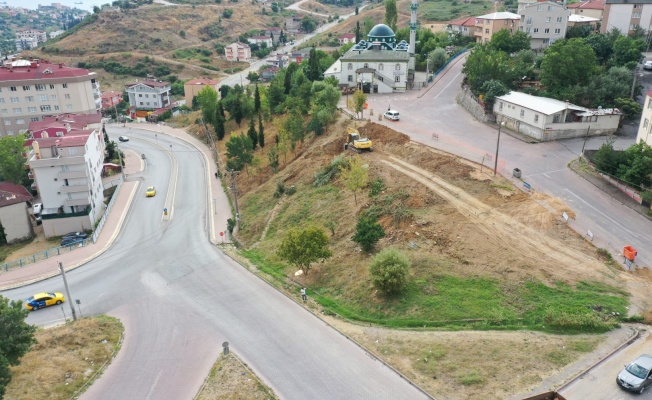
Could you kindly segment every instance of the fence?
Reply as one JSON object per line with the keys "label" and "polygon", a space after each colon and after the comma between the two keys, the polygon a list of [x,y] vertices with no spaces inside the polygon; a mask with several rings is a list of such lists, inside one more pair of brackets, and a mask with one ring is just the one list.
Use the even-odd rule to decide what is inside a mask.
{"label": "fence", "polygon": [[444,65],[437,70],[434,74],[426,77],[426,81],[422,82],[415,82],[412,86],[407,89],[411,90],[420,90],[425,87],[432,83],[435,77],[439,74],[444,71],[449,64],[459,56],[463,54],[469,50],[465,48],[453,55],[446,61]]}
{"label": "fence", "polygon": [[116,189],[109,203],[92,236],[83,240],[82,242],[66,246],[61,246],[53,248],[16,260],[6,263],[0,264],[0,272],[3,271],[7,272],[11,269],[18,268],[57,256],[70,252],[77,248],[86,246],[96,242],[108,215],[114,203],[123,181],[121,177]]}

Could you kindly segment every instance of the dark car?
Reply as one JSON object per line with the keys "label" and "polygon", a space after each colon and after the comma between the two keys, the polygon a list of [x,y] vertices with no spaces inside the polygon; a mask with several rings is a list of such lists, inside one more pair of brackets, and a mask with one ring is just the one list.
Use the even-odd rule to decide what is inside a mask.
{"label": "dark car", "polygon": [[69,238],[63,239],[61,243],[61,247],[64,247],[77,244],[82,242],[86,239],[79,237],[72,237],[74,238]]}
{"label": "dark car", "polygon": [[645,389],[652,385],[652,356],[643,354],[623,369],[617,377],[617,384],[622,388],[628,391],[643,393]]}
{"label": "dark car", "polygon": [[75,238],[81,238],[83,239],[87,237],[88,236],[86,233],[82,232],[72,232],[62,236],[62,240],[66,239]]}
{"label": "dark car", "polygon": [[120,136],[119,139],[120,142],[128,142],[129,140],[129,138],[125,136]]}

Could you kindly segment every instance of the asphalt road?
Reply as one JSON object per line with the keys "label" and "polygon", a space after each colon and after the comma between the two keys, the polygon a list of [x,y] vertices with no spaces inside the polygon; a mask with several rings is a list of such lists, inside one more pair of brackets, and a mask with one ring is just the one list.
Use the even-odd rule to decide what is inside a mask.
{"label": "asphalt road", "polygon": [[[652,266],[652,254],[649,250],[652,233],[652,222],[604,193],[567,168],[568,163],[580,155],[585,139],[572,139],[534,144],[530,144],[504,133],[500,137],[498,164],[499,173],[511,179],[513,168],[519,168],[522,172],[522,179],[530,184],[534,190],[550,194],[565,201],[577,215],[576,219],[568,221],[574,229],[585,236],[589,229],[594,235],[594,244],[598,247],[606,248],[617,258],[626,244],[638,249],[637,265],[648,267]],[[397,122],[382,120],[384,124],[407,134],[414,140],[479,163],[485,158],[484,164],[493,170],[493,159],[489,160],[485,156],[495,154],[498,134],[497,129],[479,122],[457,103],[455,98],[459,90],[463,76],[461,72],[464,60],[462,59],[453,66],[439,82],[429,88],[418,91],[385,95],[370,95],[368,99],[369,108],[376,110],[372,120],[377,121],[377,114],[390,107],[401,112],[401,120]],[[624,149],[635,142],[635,134],[617,138],[614,147]],[[607,137],[591,137],[586,144],[586,149],[597,149],[606,141]],[[516,184],[521,185],[517,180],[513,179]]]}
{"label": "asphalt road", "polygon": [[[146,155],[147,167],[145,171],[128,179],[143,179],[139,193],[132,204],[123,233],[109,250],[90,263],[67,274],[73,298],[80,299],[83,315],[109,314],[120,318],[125,326],[125,341],[115,360],[82,397],[86,399],[192,399],[221,351],[222,342],[228,341],[235,352],[283,399],[416,399],[428,398],[390,369],[376,360],[316,317],[232,261],[209,243],[208,236],[206,180],[202,158],[196,150],[183,142],[132,128],[129,142],[121,145]],[[30,286],[1,293],[11,299],[23,299],[39,291],[64,291],[61,278],[57,277]],[[41,325],[62,317],[62,308],[52,307],[29,314],[27,322]],[[171,220],[164,220],[162,213],[168,192],[175,184],[177,192]],[[178,180],[168,183],[172,172],[171,158],[178,161]],[[156,185],[158,192],[154,198],[146,198],[144,192],[147,185]],[[122,132],[108,131],[113,138]]]}

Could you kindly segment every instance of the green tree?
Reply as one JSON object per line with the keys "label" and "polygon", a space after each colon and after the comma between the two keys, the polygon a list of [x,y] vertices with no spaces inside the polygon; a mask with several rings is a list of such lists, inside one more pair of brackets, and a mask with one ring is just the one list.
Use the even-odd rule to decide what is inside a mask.
{"label": "green tree", "polygon": [[34,338],[34,334],[36,327],[25,322],[28,312],[23,306],[22,301],[11,301],[7,298],[0,296],[0,398],[3,398],[7,386],[11,380],[12,376],[10,366],[18,365],[22,356],[29,351],[32,345],[37,342]]}
{"label": "green tree", "polygon": [[15,184],[22,184],[27,177],[27,171],[25,168],[26,158],[22,155],[26,151],[24,146],[25,142],[25,135],[21,134],[16,136],[7,136],[0,138],[0,176],[3,180],[11,182]]}
{"label": "green tree", "polygon": [[445,65],[446,61],[448,60],[448,56],[444,48],[438,47],[433,50],[430,54],[430,65],[433,72],[438,71],[441,67]]}
{"label": "green tree", "polygon": [[504,95],[509,93],[510,89],[501,82],[496,80],[489,80],[483,84],[481,90],[485,96],[485,102],[493,104],[496,97]]}
{"label": "green tree", "polygon": [[385,0],[385,18],[384,23],[388,26],[395,32],[397,28],[397,22],[398,14],[396,0]]}
{"label": "green tree", "polygon": [[213,124],[218,101],[218,96],[216,91],[212,87],[207,85],[196,96],[198,104],[202,111],[202,115],[205,123],[209,124]]}
{"label": "green tree", "polygon": [[364,33],[363,38],[366,37],[371,30],[375,26],[375,22],[374,21],[371,17],[368,16],[364,18],[363,23],[364,29]]}
{"label": "green tree", "polygon": [[263,126],[261,114],[259,112],[258,117],[258,143],[262,149],[263,148],[265,147],[265,143],[264,126]]}
{"label": "green tree", "polygon": [[186,32],[184,30],[180,30],[182,31],[179,31],[179,35],[180,37],[185,39],[186,37]]}
{"label": "green tree", "polygon": [[249,123],[249,129],[247,133],[247,134],[249,138],[252,143],[252,148],[254,151],[258,143],[258,134],[256,131],[254,118],[250,118]]}
{"label": "green tree", "polygon": [[213,125],[218,141],[223,140],[225,135],[225,127],[224,125],[225,119],[223,115],[223,110],[220,103],[218,103],[218,107],[216,107],[215,115],[213,119]]}
{"label": "green tree", "polygon": [[308,16],[304,16],[301,21],[301,27],[304,33],[310,33],[312,32],[316,29],[318,22],[313,18]]}
{"label": "green tree", "polygon": [[358,15],[359,13],[359,8],[356,4],[355,11],[355,15]]}
{"label": "green tree", "polygon": [[626,66],[631,69],[636,66],[636,64],[640,62],[642,55],[641,53],[646,50],[647,45],[643,39],[636,39],[626,36],[619,36],[613,44],[613,50],[612,57],[609,63],[614,66]]}
{"label": "green tree", "polygon": [[226,142],[227,156],[227,168],[236,171],[240,171],[244,168],[248,172],[247,165],[253,160],[253,148],[251,140],[243,134],[238,135],[232,134],[228,141]]}
{"label": "green tree", "polygon": [[290,144],[293,152],[297,141],[303,142],[305,138],[305,134],[304,123],[303,118],[300,113],[297,109],[293,109],[288,117],[285,121],[284,129],[288,133],[291,140]]}
{"label": "green tree", "polygon": [[491,50],[487,45],[479,45],[469,55],[463,69],[472,92],[477,95],[481,94],[482,85],[489,80],[497,80],[502,82],[506,86],[511,88],[519,77],[518,72],[514,70],[510,57],[504,52]]}
{"label": "green tree", "polygon": [[411,263],[409,259],[405,254],[394,248],[388,248],[380,251],[372,260],[370,267],[370,274],[373,285],[379,290],[387,294],[397,293],[405,289],[407,285]]}
{"label": "green tree", "polygon": [[299,66],[297,63],[290,63],[288,67],[285,70],[284,80],[284,84],[285,94],[290,94],[290,92],[292,88],[292,78],[294,73],[298,70]]}
{"label": "green tree", "polygon": [[595,75],[586,87],[586,92],[581,94],[581,101],[576,103],[588,107],[596,107],[601,106],[604,108],[616,107],[616,98],[625,98],[629,97],[631,90],[631,71],[624,67],[612,67],[605,74]]}
{"label": "green tree", "polygon": [[254,82],[254,83],[258,81],[260,77],[259,78],[259,74],[253,71],[250,71],[247,76],[247,78],[250,82]]}
{"label": "green tree", "polygon": [[356,115],[359,115],[361,119],[364,108],[364,104],[365,104],[367,100],[367,96],[364,94],[362,90],[356,90],[354,93],[353,97],[354,109],[356,113]]}
{"label": "green tree", "polygon": [[347,164],[340,166],[340,178],[344,186],[349,190],[353,192],[355,204],[357,205],[357,191],[367,186],[369,180],[368,169],[362,162],[360,156],[352,158]]}
{"label": "green tree", "polygon": [[355,43],[359,43],[362,37],[360,25],[360,23],[359,19],[356,23],[355,34]]}
{"label": "green tree", "polygon": [[640,115],[642,111],[642,106],[636,101],[632,99],[628,98],[616,98],[615,101],[616,105],[624,114],[624,119],[628,120],[630,119],[634,119]]}
{"label": "green tree", "polygon": [[309,55],[308,66],[308,71],[307,76],[308,80],[312,81],[316,81],[320,79],[321,75],[319,63],[319,60],[317,56],[315,47],[313,46],[310,51]]}
{"label": "green tree", "polygon": [[596,72],[597,60],[593,49],[578,38],[574,38],[567,40],[560,40],[555,42],[545,50],[545,55],[541,65],[541,81],[544,86],[546,91],[552,95],[561,95],[570,88],[574,86],[585,86]]}
{"label": "green tree", "polygon": [[283,238],[277,253],[280,258],[299,268],[307,275],[312,264],[318,261],[322,261],[332,256],[332,252],[328,249],[329,241],[328,236],[323,229],[314,226],[310,226],[303,229],[295,228],[290,229]]}
{"label": "green tree", "polygon": [[6,232],[5,231],[4,227],[0,221],[0,246],[7,244]]}
{"label": "green tree", "polygon": [[272,171],[272,172],[276,173],[278,172],[279,160],[279,155],[276,146],[271,146],[267,154],[269,165]]}
{"label": "green tree", "polygon": [[352,240],[360,245],[364,251],[368,253],[372,251],[379,240],[385,236],[384,228],[373,218],[362,214],[358,219],[356,227],[356,231],[352,239]]}
{"label": "green tree", "polygon": [[272,12],[277,13],[279,10],[278,2],[273,2],[271,5]]}
{"label": "green tree", "polygon": [[583,42],[593,49],[596,56],[597,63],[600,65],[605,65],[609,60],[613,52],[613,43],[609,35],[594,33],[585,38]]}
{"label": "green tree", "polygon": [[255,88],[254,99],[254,110],[257,114],[258,113],[260,112],[261,104],[260,94],[259,89],[257,84]]}

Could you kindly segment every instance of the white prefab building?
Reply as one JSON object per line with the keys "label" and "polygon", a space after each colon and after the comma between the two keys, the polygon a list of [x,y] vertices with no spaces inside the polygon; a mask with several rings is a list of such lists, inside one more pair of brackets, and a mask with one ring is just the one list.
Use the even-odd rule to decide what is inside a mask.
{"label": "white prefab building", "polygon": [[405,91],[409,80],[408,69],[409,55],[407,42],[403,41],[397,43],[394,33],[388,26],[381,24],[376,26],[369,32],[367,41],[362,40],[348,51],[324,72],[324,77],[333,76],[338,80],[341,86],[356,87],[367,92],[388,93]]}
{"label": "white prefab building", "polygon": [[647,92],[644,105],[642,112],[641,119],[636,139],[636,143],[644,142],[652,147],[652,92]]}
{"label": "white prefab building", "polygon": [[92,230],[96,221],[101,217],[104,210],[103,195],[103,186],[101,176],[105,146],[101,129],[73,131],[62,137],[40,138],[33,141],[29,159],[29,165],[43,203],[42,222],[46,237],[57,236],[74,231]]}
{"label": "white prefab building", "polygon": [[590,109],[554,99],[534,96],[518,92],[512,92],[496,98],[493,109],[497,122],[504,123],[504,127],[541,141],[547,141],[568,138],[611,134],[617,130],[619,125],[622,114],[619,109]]}

